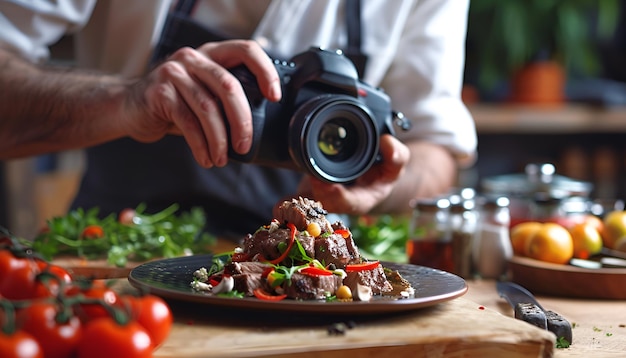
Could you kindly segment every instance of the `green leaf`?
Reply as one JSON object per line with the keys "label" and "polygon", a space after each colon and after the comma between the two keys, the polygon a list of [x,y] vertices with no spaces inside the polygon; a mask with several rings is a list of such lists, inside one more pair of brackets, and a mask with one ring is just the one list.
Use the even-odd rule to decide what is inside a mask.
{"label": "green leaf", "polygon": [[[187,212],[178,213],[179,205],[174,204],[155,214],[147,214],[145,205],[140,203],[135,210],[136,218],[130,226],[119,222],[116,215],[112,214],[103,218],[99,218],[99,208],[95,207],[87,210],[80,208],[70,211],[66,215],[52,218],[47,223],[47,231],[37,236],[32,242],[32,248],[48,260],[61,256],[75,256],[91,259],[106,258],[109,263],[116,266],[125,266],[128,261],[142,261],[160,257],[171,257],[184,255],[189,250],[196,252],[206,251],[207,246],[215,242],[215,238],[204,231],[206,218],[202,208],[193,208]],[[89,225],[99,225],[104,230],[104,237],[95,239],[82,238],[82,232]]]}

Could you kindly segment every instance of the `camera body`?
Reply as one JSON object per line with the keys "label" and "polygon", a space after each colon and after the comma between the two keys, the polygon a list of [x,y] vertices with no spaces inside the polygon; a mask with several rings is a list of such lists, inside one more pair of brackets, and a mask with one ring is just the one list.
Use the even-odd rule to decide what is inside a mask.
{"label": "camera body", "polygon": [[393,125],[394,114],[389,98],[383,91],[360,81],[355,67],[351,61],[340,52],[311,48],[287,61],[273,60],[280,78],[283,96],[280,102],[269,102],[260,91],[255,77],[243,65],[230,70],[240,81],[250,104],[253,120],[253,139],[250,151],[242,155],[229,148],[229,157],[237,161],[275,167],[280,167],[306,172],[324,181],[335,183],[350,183],[367,171],[380,158],[379,147],[379,137],[385,133],[394,134]]}

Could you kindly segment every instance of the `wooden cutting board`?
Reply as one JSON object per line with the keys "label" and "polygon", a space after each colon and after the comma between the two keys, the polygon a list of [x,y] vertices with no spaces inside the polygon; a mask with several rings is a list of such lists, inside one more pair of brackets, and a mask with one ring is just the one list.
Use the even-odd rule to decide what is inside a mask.
{"label": "wooden cutting board", "polygon": [[[550,357],[554,354],[555,336],[549,332],[486,308],[464,298],[459,298],[431,307],[405,313],[370,317],[317,317],[293,314],[256,315],[205,306],[187,306],[182,310],[174,304],[175,323],[169,337],[155,353],[155,357],[291,357],[322,357],[326,358],[373,357]],[[328,329],[334,324],[352,322],[354,327],[346,330],[344,334],[330,334]]]}
{"label": "wooden cutting board", "polygon": [[[76,277],[81,277],[97,279],[103,279],[126,278],[132,269],[145,262],[129,262],[125,267],[117,267],[108,263],[105,259],[91,260],[75,257],[60,257],[55,259],[51,262],[67,269]],[[237,246],[231,241],[218,239],[215,244],[207,248],[211,253],[219,253],[231,251]]]}

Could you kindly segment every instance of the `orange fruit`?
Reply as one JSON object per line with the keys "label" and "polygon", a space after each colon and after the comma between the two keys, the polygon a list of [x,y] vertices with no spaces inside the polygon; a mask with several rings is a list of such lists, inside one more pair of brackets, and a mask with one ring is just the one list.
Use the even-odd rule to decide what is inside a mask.
{"label": "orange fruit", "polygon": [[528,240],[541,228],[542,224],[538,222],[532,221],[524,222],[517,224],[511,229],[510,234],[510,239],[514,254],[519,255],[525,255],[525,249],[527,245]]}
{"label": "orange fruit", "polygon": [[576,224],[569,229],[572,238],[574,250],[573,254],[574,258],[587,259],[592,255],[599,253],[603,246],[603,240],[596,226],[593,223],[581,222]]}
{"label": "orange fruit", "polygon": [[609,248],[613,249],[617,241],[626,236],[626,211],[611,211],[603,218],[604,228],[601,233],[604,241],[604,245]]}
{"label": "orange fruit", "polygon": [[586,224],[595,227],[598,232],[601,233],[604,229],[604,224],[601,218],[592,214],[587,214],[589,215],[584,215],[581,221],[581,222]]}
{"label": "orange fruit", "polygon": [[549,222],[543,224],[541,228],[528,240],[525,250],[525,256],[542,261],[558,264],[566,264],[573,256],[574,249],[572,237],[569,231],[561,225]]}

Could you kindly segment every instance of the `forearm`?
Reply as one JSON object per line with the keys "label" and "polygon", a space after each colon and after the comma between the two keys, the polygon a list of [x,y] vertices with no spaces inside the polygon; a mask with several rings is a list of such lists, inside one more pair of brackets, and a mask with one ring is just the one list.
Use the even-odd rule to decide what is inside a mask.
{"label": "forearm", "polygon": [[9,159],[89,146],[125,136],[120,120],[127,90],[126,82],[119,78],[75,71],[69,72],[58,69],[45,69],[30,64],[7,52],[0,49],[0,128],[0,159]]}
{"label": "forearm", "polygon": [[420,141],[406,144],[410,150],[411,155],[405,171],[399,178],[390,196],[373,210],[374,213],[410,213],[410,200],[416,198],[430,198],[447,193],[455,184],[457,177],[457,164],[451,153],[443,147],[429,142]]}

